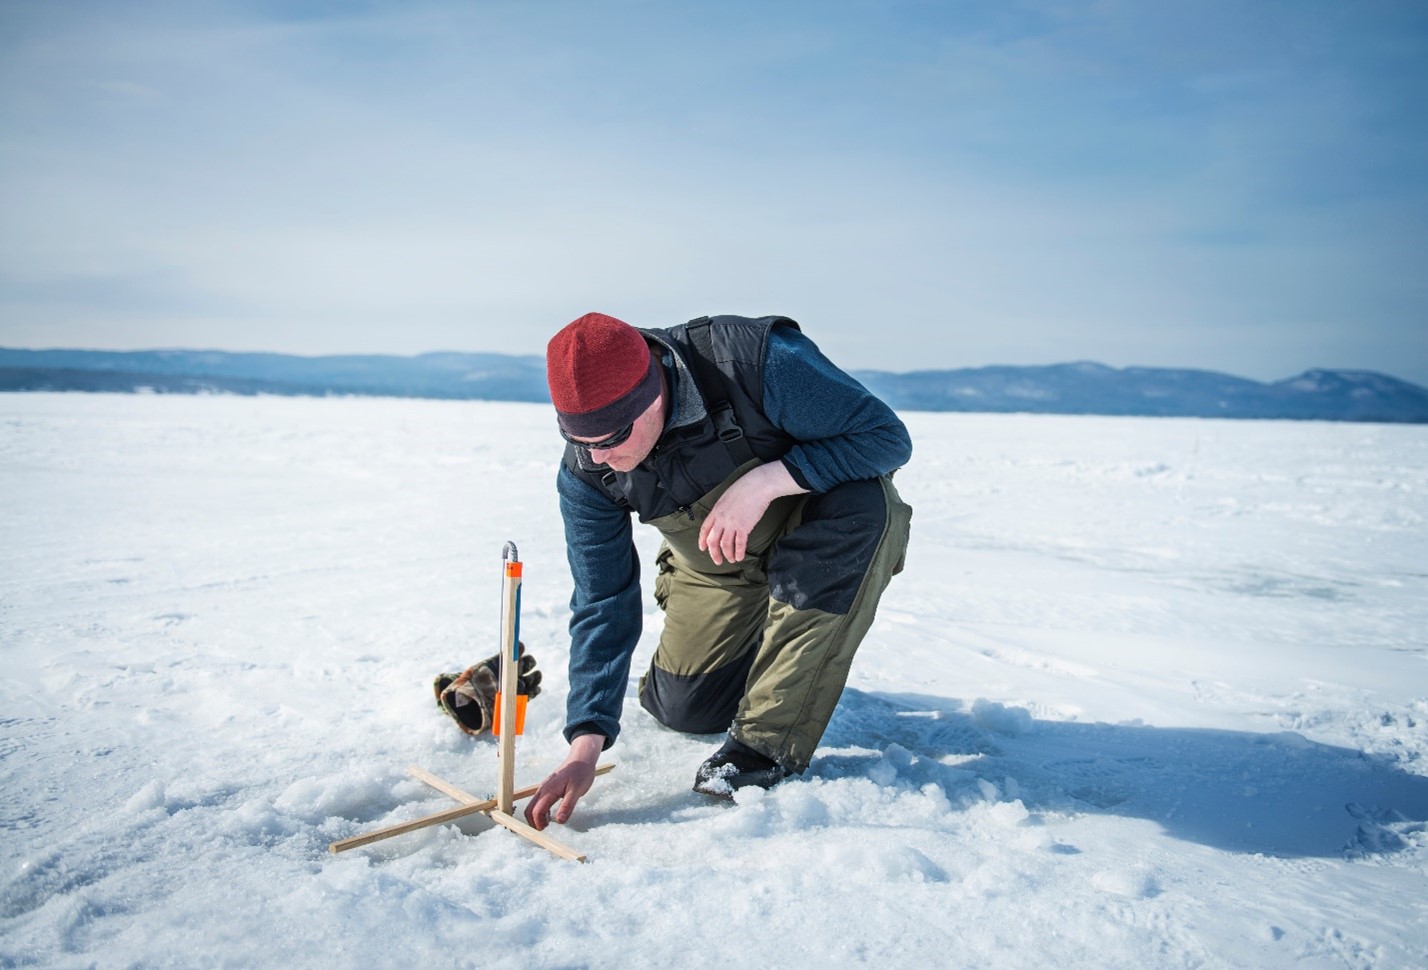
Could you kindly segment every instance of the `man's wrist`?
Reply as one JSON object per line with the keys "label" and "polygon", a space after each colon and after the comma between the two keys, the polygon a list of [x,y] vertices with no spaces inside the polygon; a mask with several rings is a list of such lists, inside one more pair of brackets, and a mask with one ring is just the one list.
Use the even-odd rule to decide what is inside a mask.
{"label": "man's wrist", "polygon": [[608,739],[601,733],[592,731],[572,738],[570,745],[569,759],[587,762],[592,764],[597,761]]}
{"label": "man's wrist", "polygon": [[770,502],[781,497],[805,493],[810,491],[792,475],[787,464],[780,459],[763,464],[758,470],[759,474],[758,482],[766,498]]}

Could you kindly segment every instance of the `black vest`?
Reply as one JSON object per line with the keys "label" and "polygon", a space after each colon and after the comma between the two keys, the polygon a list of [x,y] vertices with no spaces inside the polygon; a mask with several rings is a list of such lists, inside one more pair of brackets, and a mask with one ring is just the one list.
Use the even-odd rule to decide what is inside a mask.
{"label": "black vest", "polygon": [[701,318],[671,328],[640,330],[663,363],[671,401],[664,432],[646,460],[629,473],[619,473],[592,462],[587,450],[569,443],[563,461],[571,471],[646,522],[689,508],[754,457],[764,462],[780,459],[796,442],[773,425],[762,411],[764,368],[769,332],[776,326],[799,327],[790,318],[774,316],[752,319],[727,315]]}

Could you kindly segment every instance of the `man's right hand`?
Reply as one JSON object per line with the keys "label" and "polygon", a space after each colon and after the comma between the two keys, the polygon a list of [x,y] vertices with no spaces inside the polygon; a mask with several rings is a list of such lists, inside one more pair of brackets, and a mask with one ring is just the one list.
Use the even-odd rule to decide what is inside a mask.
{"label": "man's right hand", "polygon": [[577,737],[571,743],[569,753],[564,763],[543,782],[525,809],[525,820],[537,830],[544,830],[552,819],[552,807],[559,801],[553,820],[564,825],[572,815],[578,801],[591,788],[595,775],[595,767],[606,740],[603,734],[589,734]]}

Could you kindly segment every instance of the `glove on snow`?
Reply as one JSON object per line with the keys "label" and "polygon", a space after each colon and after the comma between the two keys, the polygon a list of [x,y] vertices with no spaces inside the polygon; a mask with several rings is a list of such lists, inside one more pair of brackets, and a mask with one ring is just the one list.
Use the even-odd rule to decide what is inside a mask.
{"label": "glove on snow", "polygon": [[[435,678],[433,685],[438,706],[456,721],[461,730],[472,735],[479,735],[491,730],[494,718],[495,697],[499,688],[499,659],[499,653],[457,674],[442,673]],[[533,697],[539,694],[542,675],[536,668],[536,660],[530,655],[522,652],[517,669],[517,693]]]}

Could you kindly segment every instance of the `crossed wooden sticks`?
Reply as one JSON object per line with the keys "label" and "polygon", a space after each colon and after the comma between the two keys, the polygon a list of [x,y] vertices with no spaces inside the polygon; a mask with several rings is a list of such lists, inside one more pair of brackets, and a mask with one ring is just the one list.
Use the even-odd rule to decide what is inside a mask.
{"label": "crossed wooden sticks", "polygon": [[[535,794],[539,785],[514,791],[515,739],[519,729],[518,713],[526,698],[518,696],[518,663],[520,659],[519,619],[522,567],[514,542],[506,542],[503,554],[502,646],[499,667],[499,684],[494,727],[499,738],[499,783],[496,797],[483,800],[418,767],[408,768],[410,774],[460,803],[458,807],[329,844],[329,852],[336,853],[429,826],[441,824],[472,814],[483,813],[503,827],[543,847],[561,858],[582,862],[587,858],[513,816],[513,801]],[[607,763],[594,769],[597,776],[610,771],[614,766]]]}

